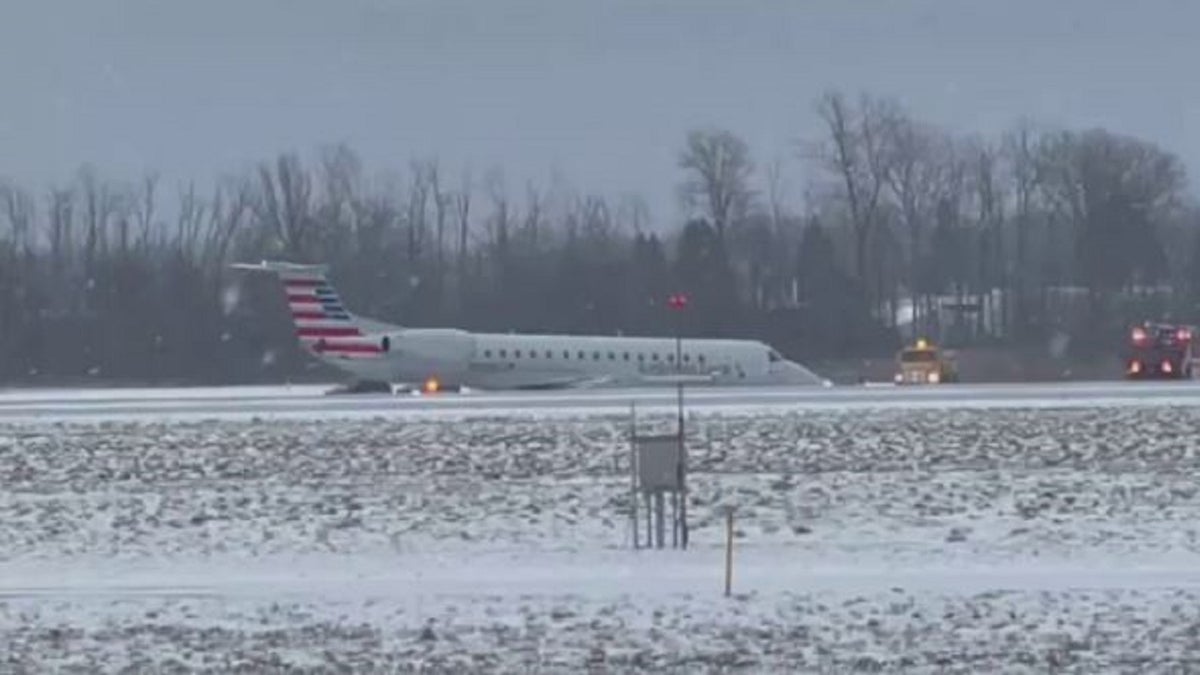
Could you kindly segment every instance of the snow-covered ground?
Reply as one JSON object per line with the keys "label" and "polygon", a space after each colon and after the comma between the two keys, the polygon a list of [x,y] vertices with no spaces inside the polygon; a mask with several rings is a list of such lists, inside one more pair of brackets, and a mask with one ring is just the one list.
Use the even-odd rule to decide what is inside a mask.
{"label": "snow-covered ground", "polygon": [[[252,671],[289,666],[396,672],[423,663],[427,670],[568,672],[605,664],[613,672],[637,667],[708,671],[722,666],[774,671],[1043,672],[1057,664],[1083,672],[1140,672],[1200,666],[1200,580],[1200,486],[1195,485],[1200,408],[1161,406],[1095,409],[906,409],[698,414],[689,421],[691,546],[688,551],[630,551],[627,418],[599,417],[351,420],[6,424],[0,434],[0,586],[0,671],[64,667]],[[722,598],[722,505],[736,506],[735,598]],[[642,416],[642,431],[663,431],[673,418]]]}
{"label": "snow-covered ground", "polygon": [[1199,665],[1195,607],[1200,598],[1200,575],[1195,566],[1159,567],[1032,566],[1005,570],[806,567],[784,551],[750,550],[739,553],[736,594],[727,599],[720,594],[720,552],[481,556],[469,560],[419,556],[362,566],[341,558],[310,560],[281,559],[247,570],[244,564],[152,572],[140,569],[55,582],[53,568],[28,574],[34,585],[48,577],[53,586],[6,590],[0,597],[0,621],[8,645],[6,665],[37,670],[73,665],[86,672],[124,668],[186,672],[296,672],[298,666],[325,672],[578,672],[604,665],[611,671],[711,672],[743,669],[751,672],[1187,672]]}
{"label": "snow-covered ground", "polygon": [[[607,388],[545,392],[475,392],[428,395],[326,395],[328,387],[305,385],[158,389],[24,390],[0,391],[0,423],[94,423],[127,421],[172,422],[359,420],[431,420],[456,421],[499,416],[526,419],[571,419],[599,414],[622,415],[634,404],[641,412],[666,413],[676,410],[676,391],[663,387]],[[697,413],[752,414],[790,414],[807,411],[872,411],[886,409],[994,409],[1172,407],[1200,405],[1200,382],[1127,382],[1122,381],[1024,384],[971,384],[931,387],[862,386],[740,387],[694,387],[686,390],[686,408]]]}

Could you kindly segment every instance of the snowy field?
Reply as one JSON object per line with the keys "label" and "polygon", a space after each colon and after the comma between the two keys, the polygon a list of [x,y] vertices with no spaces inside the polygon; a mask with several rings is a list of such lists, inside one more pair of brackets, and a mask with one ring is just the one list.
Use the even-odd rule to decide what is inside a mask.
{"label": "snowy field", "polygon": [[[1187,672],[1200,668],[1200,488],[1195,484],[1200,406],[955,408],[697,412],[690,418],[692,547],[685,551],[630,551],[626,416],[419,418],[204,421],[6,422],[0,432],[0,605],[0,672],[74,671],[235,672],[703,672]],[[722,504],[737,507],[734,598],[722,597]],[[671,428],[668,414],[639,417],[646,433]]]}
{"label": "snowy field", "polygon": [[[671,388],[605,388],[544,392],[475,392],[431,395],[326,395],[333,385],[279,385],[148,389],[132,388],[84,390],[55,389],[33,390],[0,390],[0,422],[98,422],[120,420],[193,422],[214,420],[249,421],[268,419],[281,421],[402,419],[409,420],[464,420],[482,416],[529,417],[569,419],[604,414],[626,414],[631,404],[650,412],[672,412],[676,407],[676,394]],[[1064,382],[1029,384],[968,384],[932,387],[860,386],[744,387],[692,387],[686,393],[686,406],[694,412],[756,414],[822,410],[951,409],[1073,408],[1200,405],[1200,382]]]}

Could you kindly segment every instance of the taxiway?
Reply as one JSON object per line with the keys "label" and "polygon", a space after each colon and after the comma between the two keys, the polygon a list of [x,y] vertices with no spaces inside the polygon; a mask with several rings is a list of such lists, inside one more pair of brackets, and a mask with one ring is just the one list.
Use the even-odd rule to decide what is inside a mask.
{"label": "taxiway", "polygon": [[[68,421],[78,419],[230,419],[269,418],[294,419],[411,416],[464,416],[620,414],[635,406],[640,411],[655,412],[675,409],[677,402],[674,388],[603,389],[544,392],[478,392],[411,395],[328,395],[331,385],[143,389],[25,390],[0,391],[0,420]],[[1190,381],[1173,383],[1102,382],[1018,384],[966,384],[929,387],[863,386],[719,388],[686,388],[683,404],[690,411],[785,411],[806,409],[1099,407],[1106,406],[1188,406],[1200,404],[1200,383]]]}

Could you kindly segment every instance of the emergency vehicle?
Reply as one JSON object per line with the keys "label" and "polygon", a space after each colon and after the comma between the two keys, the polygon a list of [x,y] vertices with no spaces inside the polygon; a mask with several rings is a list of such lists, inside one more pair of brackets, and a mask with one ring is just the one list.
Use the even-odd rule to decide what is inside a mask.
{"label": "emergency vehicle", "polygon": [[1145,322],[1130,329],[1128,352],[1125,359],[1126,379],[1188,379],[1192,378],[1195,349],[1196,330],[1193,326]]}
{"label": "emergency vehicle", "polygon": [[913,346],[902,349],[897,355],[897,372],[894,377],[895,383],[899,385],[926,384],[936,384],[954,382],[958,380],[957,368],[951,355],[925,339],[919,339]]}

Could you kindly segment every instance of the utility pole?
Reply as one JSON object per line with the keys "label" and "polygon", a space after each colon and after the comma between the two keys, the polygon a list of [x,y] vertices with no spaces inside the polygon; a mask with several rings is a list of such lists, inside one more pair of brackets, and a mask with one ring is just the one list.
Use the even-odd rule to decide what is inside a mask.
{"label": "utility pole", "polygon": [[676,522],[680,530],[682,548],[686,549],[688,540],[686,498],[687,493],[686,487],[683,483],[686,471],[682,464],[686,459],[684,444],[685,433],[684,424],[682,365],[682,326],[683,314],[690,300],[686,293],[673,293],[668,300],[668,305],[674,313],[674,322],[676,342],[675,367],[677,378],[677,433],[678,437],[680,465],[677,469],[679,473],[680,488],[678,494],[679,503],[678,510],[679,516]]}

